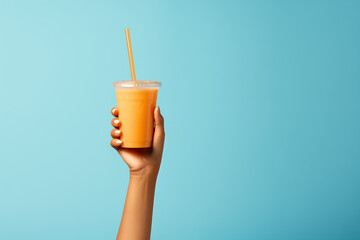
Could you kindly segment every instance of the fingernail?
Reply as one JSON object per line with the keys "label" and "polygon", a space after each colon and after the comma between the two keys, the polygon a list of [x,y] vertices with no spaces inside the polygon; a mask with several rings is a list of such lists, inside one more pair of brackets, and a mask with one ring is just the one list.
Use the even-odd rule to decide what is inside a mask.
{"label": "fingernail", "polygon": [[120,134],[121,131],[117,129],[113,132],[115,132],[115,134]]}
{"label": "fingernail", "polygon": [[121,121],[118,119],[117,119],[113,121],[115,122],[113,123],[117,124]]}
{"label": "fingernail", "polygon": [[120,140],[116,140],[117,145],[118,144],[121,144],[123,142]]}
{"label": "fingernail", "polygon": [[160,111],[160,107],[158,105],[158,110],[160,114],[161,112]]}

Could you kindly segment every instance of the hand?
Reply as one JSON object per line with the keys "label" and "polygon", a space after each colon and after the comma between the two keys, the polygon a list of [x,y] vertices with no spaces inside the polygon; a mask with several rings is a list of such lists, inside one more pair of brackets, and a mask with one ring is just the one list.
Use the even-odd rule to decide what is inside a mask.
{"label": "hand", "polygon": [[110,144],[121,156],[130,169],[130,174],[135,175],[153,175],[157,176],[160,167],[162,156],[164,144],[165,137],[164,126],[164,119],[160,112],[160,108],[156,107],[154,111],[154,116],[155,124],[152,147],[148,148],[121,148],[121,142],[120,138],[121,130],[119,129],[121,124],[118,118],[117,119],[119,113],[117,108],[113,107],[111,111],[112,115],[116,117],[112,119],[111,123],[114,128],[111,132],[112,139]]}

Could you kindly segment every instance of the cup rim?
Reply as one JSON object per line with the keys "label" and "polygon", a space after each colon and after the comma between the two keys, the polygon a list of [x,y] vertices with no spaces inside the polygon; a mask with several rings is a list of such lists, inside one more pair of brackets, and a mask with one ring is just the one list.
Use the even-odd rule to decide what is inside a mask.
{"label": "cup rim", "polygon": [[161,82],[153,81],[132,81],[126,80],[128,81],[117,81],[112,84],[115,88],[131,88],[135,87],[140,88],[157,87],[159,87],[161,86]]}

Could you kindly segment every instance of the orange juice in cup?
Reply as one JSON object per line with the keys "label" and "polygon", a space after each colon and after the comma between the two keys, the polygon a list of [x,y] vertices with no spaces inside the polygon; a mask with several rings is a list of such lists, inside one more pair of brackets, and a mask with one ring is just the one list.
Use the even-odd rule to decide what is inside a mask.
{"label": "orange juice in cup", "polygon": [[121,147],[126,148],[144,148],[151,147],[154,127],[154,110],[156,106],[158,89],[161,85],[161,82],[149,81],[119,81],[113,83],[116,92],[117,104],[119,113],[120,127],[121,132],[120,139],[122,142]]}

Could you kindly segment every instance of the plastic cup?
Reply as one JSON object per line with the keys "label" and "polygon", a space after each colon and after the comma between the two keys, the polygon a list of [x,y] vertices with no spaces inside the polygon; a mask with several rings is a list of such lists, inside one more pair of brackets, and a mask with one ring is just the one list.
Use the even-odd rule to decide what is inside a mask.
{"label": "plastic cup", "polygon": [[119,111],[120,128],[121,132],[120,139],[122,141],[121,148],[147,148],[152,146],[152,142],[154,126],[154,110],[156,106],[158,89],[161,85],[161,82],[149,81],[119,81],[113,83],[116,93],[118,111]]}

